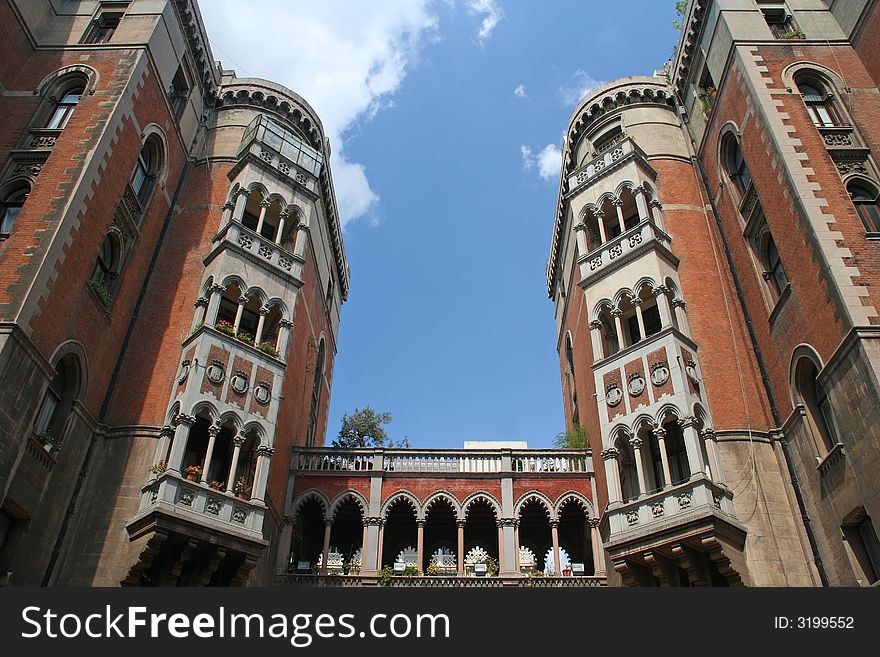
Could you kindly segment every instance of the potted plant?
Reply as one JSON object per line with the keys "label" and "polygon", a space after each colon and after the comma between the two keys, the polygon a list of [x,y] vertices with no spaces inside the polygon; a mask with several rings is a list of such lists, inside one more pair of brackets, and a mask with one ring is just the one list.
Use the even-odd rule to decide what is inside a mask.
{"label": "potted plant", "polygon": [[236,334],[238,340],[252,346],[254,345],[254,337],[250,334],[246,332],[240,332]]}
{"label": "potted plant", "polygon": [[409,564],[405,568],[403,572],[403,577],[413,577],[418,575],[418,568],[414,565]]}
{"label": "potted plant", "polygon": [[191,465],[186,468],[185,473],[187,480],[196,482],[200,481],[203,473],[201,466]]}
{"label": "potted plant", "polygon": [[109,307],[111,302],[111,296],[109,290],[103,282],[99,282],[95,280],[89,280],[88,283],[89,288],[93,291],[98,298],[105,307]]}
{"label": "potted plant", "polygon": [[782,34],[780,38],[786,40],[801,40],[806,38],[805,33],[799,28],[794,28],[783,34]]}
{"label": "potted plant", "polygon": [[431,563],[425,571],[425,575],[430,576],[438,576],[441,574],[441,570],[439,566],[435,563]]}
{"label": "potted plant", "polygon": [[216,480],[211,480],[209,485],[211,489],[218,490],[222,490],[225,482],[221,482]]}
{"label": "potted plant", "polygon": [[34,433],[34,437],[39,441],[42,446],[47,452],[51,452],[58,448],[58,443],[54,436],[47,430]]}
{"label": "potted plant", "polygon": [[499,565],[498,560],[490,556],[487,561],[487,576],[497,576],[499,572]]}
{"label": "potted plant", "polygon": [[272,342],[264,341],[257,344],[257,349],[274,357],[278,357],[279,353]]}
{"label": "potted plant", "polygon": [[231,336],[235,336],[235,330],[234,326],[230,322],[223,320],[219,320],[213,325],[217,330],[223,333]]}
{"label": "potted plant", "polygon": [[204,322],[199,322],[192,330],[190,334],[190,335],[194,335],[197,332],[204,326]]}
{"label": "potted plant", "polygon": [[241,499],[246,499],[249,497],[251,490],[251,486],[249,485],[244,477],[240,477],[236,482],[233,489],[236,496]]}
{"label": "potted plant", "polygon": [[167,465],[164,460],[159,462],[152,465],[149,470],[151,474],[157,477],[165,473],[167,469]]}
{"label": "potted plant", "polygon": [[563,569],[563,576],[565,577],[569,577],[571,576],[572,572],[570,565],[566,565]]}

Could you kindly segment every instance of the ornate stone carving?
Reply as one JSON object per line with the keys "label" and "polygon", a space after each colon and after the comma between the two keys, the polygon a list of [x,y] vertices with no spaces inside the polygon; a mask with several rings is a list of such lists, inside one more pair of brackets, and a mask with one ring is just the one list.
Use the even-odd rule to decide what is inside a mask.
{"label": "ornate stone carving", "polygon": [[191,364],[189,360],[184,360],[181,364],[181,368],[177,378],[178,384],[183,384],[187,378],[191,368]]}
{"label": "ornate stone carving", "polygon": [[253,394],[255,399],[259,404],[264,405],[268,404],[271,399],[271,390],[265,382],[260,382],[254,389]]}
{"label": "ornate stone carving", "polygon": [[239,245],[245,249],[250,249],[253,244],[253,239],[251,235],[247,233],[240,233],[238,237],[238,241]]}
{"label": "ornate stone carving", "polygon": [[290,271],[292,268],[292,260],[285,256],[281,256],[278,263],[281,268]]}
{"label": "ornate stone carving", "polygon": [[652,503],[651,508],[652,514],[654,518],[662,517],[664,515],[665,511],[664,505],[662,500],[660,501],[656,501]]}
{"label": "ornate stone carving", "polygon": [[196,418],[193,416],[185,414],[178,414],[174,419],[174,423],[177,425],[184,425],[191,426],[195,424]]}
{"label": "ornate stone carving", "polygon": [[209,497],[206,503],[205,509],[207,513],[214,515],[219,515],[222,507],[222,502],[219,498],[213,497]]}
{"label": "ornate stone carving", "polygon": [[245,507],[235,506],[233,510],[232,517],[233,522],[241,524],[245,524],[249,513]]}
{"label": "ornate stone carving", "polygon": [[699,384],[700,381],[695,361],[689,359],[685,364],[685,368],[686,374],[691,381],[695,384]]}
{"label": "ornate stone carving", "polygon": [[239,371],[230,379],[230,386],[233,390],[235,392],[239,394],[244,394],[247,390],[249,386],[248,378],[245,372]]}
{"label": "ornate stone carving", "polygon": [[223,380],[225,376],[224,368],[222,362],[216,360],[211,362],[206,369],[205,376],[211,383],[220,384]]}
{"label": "ornate stone carving", "polygon": [[666,361],[659,361],[652,366],[651,375],[651,380],[654,385],[659,387],[663,385],[668,381],[670,373]]}
{"label": "ornate stone carving", "polygon": [[263,244],[259,247],[258,254],[267,259],[271,259],[273,253],[273,249],[267,245]]}
{"label": "ornate stone carving", "polygon": [[640,449],[643,443],[642,439],[638,437],[634,436],[629,439],[629,442],[633,449],[636,450]]}
{"label": "ornate stone carving", "polygon": [[631,510],[626,512],[626,519],[628,524],[631,525],[638,524],[639,520],[638,510]]}
{"label": "ornate stone carving", "polygon": [[853,140],[851,132],[834,132],[832,133],[828,133],[823,135],[824,142],[827,147],[853,146]]}
{"label": "ornate stone carving", "polygon": [[646,386],[645,381],[641,373],[635,373],[630,376],[628,384],[628,391],[632,397],[639,397],[644,391]]}
{"label": "ornate stone carving", "polygon": [[620,404],[623,398],[623,394],[619,386],[615,383],[609,386],[606,391],[606,404],[610,407],[614,407]]}
{"label": "ornate stone carving", "polygon": [[178,504],[186,506],[192,506],[195,494],[195,490],[188,488],[181,488],[178,495]]}
{"label": "ornate stone carving", "polygon": [[692,504],[692,493],[688,491],[679,494],[676,498],[680,509],[685,509],[689,508]]}
{"label": "ornate stone carving", "polygon": [[601,452],[601,456],[603,460],[616,460],[618,457],[620,451],[613,447],[605,449]]}

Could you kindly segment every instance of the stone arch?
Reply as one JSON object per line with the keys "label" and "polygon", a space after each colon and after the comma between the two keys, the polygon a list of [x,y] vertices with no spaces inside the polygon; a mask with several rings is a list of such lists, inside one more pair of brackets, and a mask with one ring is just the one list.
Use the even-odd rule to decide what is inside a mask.
{"label": "stone arch", "polygon": [[248,289],[247,285],[242,277],[236,274],[228,274],[223,280],[221,284],[224,288],[232,284],[238,285],[239,290],[243,291]]}
{"label": "stone arch", "polygon": [[634,192],[637,187],[637,185],[632,181],[627,180],[620,183],[616,188],[614,194],[619,200],[625,191],[627,191],[631,194],[634,194]]}
{"label": "stone arch", "polygon": [[165,424],[169,426],[173,425],[176,417],[180,414],[181,406],[180,401],[175,401],[170,408],[166,415],[166,419]]}
{"label": "stone arch", "polygon": [[514,516],[519,517],[524,506],[530,502],[534,501],[543,506],[549,519],[555,519],[553,502],[542,492],[536,490],[532,490],[523,494],[514,505]]}
{"label": "stone arch", "polygon": [[260,422],[253,420],[244,424],[239,430],[241,434],[247,434],[251,432],[254,432],[258,438],[261,446],[266,446],[271,447],[274,440],[268,443],[266,439],[271,437],[271,435]]}
{"label": "stone arch", "polygon": [[141,140],[144,145],[151,141],[158,142],[160,152],[158,165],[155,174],[156,182],[163,190],[166,187],[169,170],[169,143],[168,138],[163,128],[155,123],[149,123],[143,130],[141,134]]}
{"label": "stone arch", "polygon": [[380,509],[380,517],[385,518],[393,505],[402,499],[409,504],[413,511],[414,515],[417,519],[423,519],[422,506],[417,497],[409,491],[403,490],[394,493],[385,500]]}
{"label": "stone arch", "polygon": [[279,310],[283,318],[292,322],[292,318],[288,306],[281,298],[277,297],[272,297],[267,300],[265,304],[268,307],[277,307]]}
{"label": "stone arch", "polygon": [[628,288],[622,288],[614,295],[613,303],[615,308],[619,308],[621,303],[625,300],[633,300],[636,296],[632,289]]}
{"label": "stone arch", "polygon": [[88,393],[88,361],[85,349],[82,344],[74,340],[68,340],[58,345],[55,350],[50,359],[50,363],[53,369],[57,367],[61,360],[69,356],[74,356],[68,361],[72,364],[75,364],[76,371],[70,373],[76,377],[76,389],[74,392],[73,399],[84,399]]}
{"label": "stone arch", "polygon": [[220,416],[217,407],[210,401],[202,399],[197,402],[192,406],[190,414],[195,417],[203,412],[208,415],[212,422],[216,421]]}
{"label": "stone arch", "polygon": [[797,85],[795,78],[800,74],[806,72],[821,79],[829,85],[835,96],[839,96],[840,90],[848,91],[848,87],[844,79],[836,72],[828,67],[813,61],[798,61],[790,64],[783,69],[781,79],[787,91],[793,93],[797,93]]}
{"label": "stone arch", "polygon": [[650,289],[651,292],[658,287],[656,282],[649,276],[645,276],[638,280],[636,284],[633,286],[636,296],[641,297],[643,292],[646,287]]}
{"label": "stone arch", "polygon": [[291,514],[293,518],[297,517],[303,505],[310,500],[316,500],[323,508],[324,516],[327,517],[330,506],[330,500],[323,492],[317,489],[308,489],[297,496],[292,505]]}
{"label": "stone arch", "polygon": [[34,91],[34,95],[41,96],[55,88],[57,84],[65,78],[78,78],[85,83],[85,91],[90,95],[94,94],[100,79],[100,73],[94,68],[84,64],[78,64],[63,67],[54,71],[45,77],[37,86]]}
{"label": "stone arch", "polygon": [[683,419],[683,412],[674,404],[664,404],[657,412],[655,417],[657,426],[661,426],[671,418],[675,418],[676,421]]}
{"label": "stone arch", "polygon": [[624,423],[619,423],[611,429],[608,435],[608,446],[613,446],[620,439],[626,440],[633,435],[634,430]]}
{"label": "stone arch", "polygon": [[461,505],[455,496],[451,493],[445,490],[439,490],[427,497],[422,505],[423,517],[426,517],[432,506],[440,500],[447,500],[452,507],[457,518],[464,518]]}
{"label": "stone arch", "polygon": [[500,519],[502,515],[501,505],[495,497],[483,491],[478,491],[468,496],[461,504],[462,510],[462,517],[467,518],[469,507],[474,503],[478,501],[485,501],[492,509],[495,515],[496,519]]}
{"label": "stone arch", "polygon": [[349,489],[336,495],[330,504],[327,510],[327,518],[334,518],[340,506],[349,499],[353,500],[360,508],[362,517],[366,519],[369,508],[369,504],[365,497],[359,492]]}
{"label": "stone arch", "polygon": [[613,302],[609,299],[605,298],[597,302],[591,314],[591,321],[595,321],[599,320],[602,310],[607,308],[609,311],[613,310],[616,306],[615,302]]}
{"label": "stone arch", "polygon": [[244,296],[250,299],[256,298],[260,305],[260,306],[267,305],[268,300],[268,296],[261,288],[256,286],[251,287],[246,289]]}
{"label": "stone arch", "polygon": [[803,358],[807,358],[813,362],[817,372],[821,372],[824,368],[824,364],[821,357],[813,346],[805,343],[801,343],[793,350],[789,365],[789,390],[792,403],[792,407],[802,403],[799,395],[797,391],[797,370],[798,362]]}
{"label": "stone arch", "polygon": [[596,518],[597,516],[592,502],[583,494],[573,490],[569,490],[558,497],[554,507],[554,514],[556,518],[560,517],[563,507],[570,502],[574,502],[583,509],[588,518]]}
{"label": "stone arch", "polygon": [[227,411],[220,414],[216,421],[217,426],[221,426],[227,424],[231,424],[234,428],[236,432],[242,431],[244,426],[241,418],[235,411]]}
{"label": "stone arch", "polygon": [[632,423],[631,435],[636,435],[641,431],[643,427],[648,431],[652,431],[656,424],[655,418],[646,413],[644,413],[637,416]]}

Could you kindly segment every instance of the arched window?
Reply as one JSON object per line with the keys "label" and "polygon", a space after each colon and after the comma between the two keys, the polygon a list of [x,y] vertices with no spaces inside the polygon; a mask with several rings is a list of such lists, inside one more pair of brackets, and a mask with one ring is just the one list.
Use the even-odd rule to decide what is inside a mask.
{"label": "arched window", "polygon": [[863,181],[852,181],[847,186],[848,192],[857,212],[865,226],[866,231],[871,232],[880,232],[880,199],[876,188]]}
{"label": "arched window", "polygon": [[736,137],[732,134],[727,134],[723,143],[723,163],[730,178],[739,192],[740,196],[744,196],[751,185],[751,179],[749,171],[742,153],[740,145]]}
{"label": "arched window", "polygon": [[18,215],[26,200],[30,192],[30,187],[26,184],[14,188],[6,194],[0,203],[0,238],[8,237],[11,233]]}
{"label": "arched window", "polygon": [[70,353],[60,359],[55,369],[55,374],[47,390],[34,424],[34,433],[43,444],[46,450],[51,452],[60,447],[66,421],[80,392],[82,368],[78,359],[74,354]]}
{"label": "arched window", "polygon": [[832,127],[841,125],[840,116],[834,104],[833,95],[829,93],[820,80],[810,76],[801,76],[795,81],[812,120],[817,127]]}
{"label": "arched window", "polygon": [[566,334],[565,347],[565,351],[566,375],[572,407],[572,421],[573,425],[580,425],[575,373],[573,358],[573,347],[570,334]]}
{"label": "arched window", "polygon": [[112,294],[119,272],[122,252],[121,243],[117,235],[109,232],[104,238],[91,279],[92,285],[102,288],[108,295]]}
{"label": "arched window", "polygon": [[318,422],[318,415],[320,407],[325,359],[325,342],[322,337],[319,344],[316,359],[308,428],[306,446],[311,447],[315,445],[315,441]]}
{"label": "arched window", "polygon": [[45,127],[48,129],[59,130],[63,130],[68,123],[80,99],[84,92],[84,86],[80,84],[64,92],[59,101],[56,101],[54,109]]}
{"label": "arched window", "polygon": [[805,356],[798,361],[795,370],[795,384],[798,396],[803,404],[806,411],[807,418],[814,435],[820,439],[815,442],[821,456],[831,450],[837,443],[836,429],[829,401],[826,393],[817,383],[818,372],[817,367],[812,359]]}
{"label": "arched window", "polygon": [[779,299],[788,284],[788,280],[784,270],[778,250],[772,237],[768,231],[763,237],[761,241],[761,255],[762,263],[765,268],[763,275],[770,288],[774,301]]}
{"label": "arched window", "polygon": [[142,207],[146,207],[154,188],[162,163],[162,151],[161,142],[155,135],[151,135],[145,142],[137,158],[130,182],[132,189],[138,198]]}

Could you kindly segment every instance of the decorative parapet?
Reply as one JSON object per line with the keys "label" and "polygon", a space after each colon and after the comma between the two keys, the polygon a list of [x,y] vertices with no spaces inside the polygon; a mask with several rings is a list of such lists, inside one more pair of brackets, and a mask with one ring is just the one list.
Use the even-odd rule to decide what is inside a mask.
{"label": "decorative parapet", "polygon": [[304,259],[283,248],[271,240],[248,228],[236,221],[230,220],[212,240],[213,247],[211,251],[205,258],[206,265],[218,255],[225,248],[231,249],[243,255],[257,264],[269,267],[279,273],[290,277],[301,282],[302,271],[305,263]]}
{"label": "decorative parapet", "polygon": [[306,587],[336,587],[385,586],[396,588],[410,587],[419,588],[496,588],[500,587],[581,588],[605,587],[606,577],[586,576],[556,577],[485,577],[463,576],[406,576],[394,577],[385,581],[378,577],[347,575],[276,575],[274,581],[275,586]]}
{"label": "decorative parapet", "polygon": [[588,287],[607,275],[630,262],[641,254],[656,248],[662,249],[668,259],[674,260],[673,264],[677,266],[677,260],[670,251],[671,237],[650,220],[646,220],[590,252],[579,257],[578,262],[581,272],[580,286]]}
{"label": "decorative parapet", "polygon": [[592,159],[570,173],[567,178],[569,192],[568,197],[573,196],[617,168],[634,159],[638,160],[640,165],[650,173],[655,175],[647,160],[646,154],[637,146],[632,138],[624,135],[621,140],[608,147]]}

